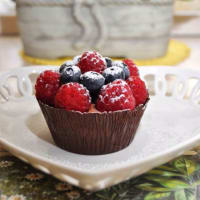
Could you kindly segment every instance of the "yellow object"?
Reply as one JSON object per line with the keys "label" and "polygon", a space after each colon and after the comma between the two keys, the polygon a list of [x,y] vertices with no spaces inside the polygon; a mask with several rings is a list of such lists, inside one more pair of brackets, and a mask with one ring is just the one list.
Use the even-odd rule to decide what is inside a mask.
{"label": "yellow object", "polygon": [[[166,55],[163,57],[152,59],[144,60],[140,60],[134,59],[134,61],[138,66],[153,65],[175,65],[181,62],[185,59],[190,55],[190,48],[182,42],[174,40],[171,40],[169,44],[168,50]],[[44,59],[31,57],[27,55],[26,56],[24,52],[20,52],[22,57],[26,62],[38,65],[57,65],[59,66],[66,61],[72,59],[72,57],[68,57],[60,58],[54,60],[48,59]],[[118,59],[119,61],[119,58],[112,58],[114,59]]]}

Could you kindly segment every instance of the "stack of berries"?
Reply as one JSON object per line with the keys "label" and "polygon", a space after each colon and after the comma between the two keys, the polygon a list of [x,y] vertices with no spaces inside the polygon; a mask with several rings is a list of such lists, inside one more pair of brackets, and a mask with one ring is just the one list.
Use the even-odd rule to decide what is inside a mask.
{"label": "stack of berries", "polygon": [[44,103],[57,108],[62,108],[68,111],[72,111],[89,112],[94,106],[98,113],[99,112],[104,112],[124,110],[134,110],[137,106],[146,102],[148,98],[148,92],[144,82],[140,79],[138,69],[131,59],[127,59],[120,61],[113,61],[112,59],[105,57],[94,51],[86,51],[82,55],[74,57],[73,61],[68,61],[61,66],[58,71],[47,70],[41,73],[38,78],[35,86],[37,99]]}

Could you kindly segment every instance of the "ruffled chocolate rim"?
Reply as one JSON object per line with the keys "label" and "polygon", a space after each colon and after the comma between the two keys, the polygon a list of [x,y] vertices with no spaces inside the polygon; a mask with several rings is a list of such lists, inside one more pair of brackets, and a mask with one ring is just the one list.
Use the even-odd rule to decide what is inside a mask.
{"label": "ruffled chocolate rim", "polygon": [[92,113],[83,113],[76,111],[66,111],[65,109],[55,108],[43,103],[39,100],[38,101],[43,114],[53,138],[57,146],[68,151],[75,153],[89,155],[99,155],[106,154],[118,151],[123,149],[129,145],[133,140],[140,122],[149,100],[149,97],[145,103],[138,106],[133,110],[125,110],[112,112]]}

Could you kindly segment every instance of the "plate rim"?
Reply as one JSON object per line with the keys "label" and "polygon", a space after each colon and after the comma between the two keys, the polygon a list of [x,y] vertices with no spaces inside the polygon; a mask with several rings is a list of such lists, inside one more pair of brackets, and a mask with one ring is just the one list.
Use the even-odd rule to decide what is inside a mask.
{"label": "plate rim", "polygon": [[[33,153],[28,153],[19,147],[12,144],[4,139],[0,138],[0,142],[6,150],[10,152],[10,149],[15,150],[21,154],[27,156],[25,157],[30,157],[36,160],[51,164],[51,165],[64,170],[70,171],[75,173],[79,173],[81,175],[92,176],[92,177],[96,175],[102,175],[106,173],[110,173],[114,171],[123,170],[134,167],[136,167],[158,160],[164,156],[172,154],[175,155],[174,158],[180,156],[186,151],[194,147],[199,143],[200,143],[200,130],[197,131],[199,131],[199,135],[195,136],[189,140],[181,143],[175,146],[176,147],[171,147],[167,150],[163,151],[159,153],[155,153],[154,155],[148,157],[147,159],[139,161],[135,164],[136,163],[121,163],[120,166],[114,167],[109,167],[105,169],[101,172],[98,170],[94,172],[95,171],[87,171],[89,170],[84,171],[83,169],[77,169],[79,168],[73,169],[72,167],[68,167],[61,164],[60,165],[55,163],[51,160],[38,155],[36,155]],[[180,152],[181,150],[181,153],[177,153]],[[18,158],[21,159],[21,157]]]}

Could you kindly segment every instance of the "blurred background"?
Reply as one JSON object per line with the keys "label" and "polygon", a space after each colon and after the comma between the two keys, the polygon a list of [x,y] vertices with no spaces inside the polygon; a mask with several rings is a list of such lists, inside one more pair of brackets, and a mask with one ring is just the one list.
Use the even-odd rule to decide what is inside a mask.
{"label": "blurred background", "polygon": [[[171,66],[183,71],[183,77],[185,77],[183,68],[196,69],[200,69],[200,0],[15,0],[0,0],[0,74],[18,67],[37,65],[61,65],[65,60],[72,59],[73,56],[81,54],[84,50],[98,50],[102,55],[118,59],[127,58],[133,59],[138,66],[156,66],[161,69],[165,66]],[[1,183],[4,183],[3,190],[10,195],[17,192],[21,194],[21,191],[28,196],[36,195],[45,199],[45,195],[61,199],[75,199],[84,194],[85,195],[87,191],[78,192],[68,184],[58,183],[50,177],[48,179],[43,175],[14,159],[10,157],[8,161],[0,159],[0,168],[2,172]],[[169,166],[174,167],[166,172],[163,167],[155,171],[155,176],[161,177],[165,184],[158,185],[157,181],[147,180],[142,184],[147,190],[149,195],[146,199],[161,198],[164,193],[171,196],[175,194],[176,199],[186,199],[186,197],[194,199],[193,195],[198,195],[199,191],[199,166],[199,157],[200,147],[188,152],[185,155],[194,157],[181,157],[173,161]],[[192,91],[198,94],[195,101],[199,101],[199,79],[193,76],[187,80],[188,86],[182,82],[174,75],[169,73],[166,77],[168,84],[166,96],[172,95],[173,90],[182,94],[186,93],[185,98],[189,98]],[[135,198],[140,200],[143,196],[139,192],[138,188],[134,187],[135,181],[119,186],[121,199],[131,198],[131,195],[139,195]],[[155,81],[158,85],[157,90],[159,89],[159,83],[161,83],[161,88],[164,88],[163,76],[160,82],[151,75],[146,77],[147,86],[150,94],[155,95]],[[17,93],[16,97],[20,97],[16,77],[11,77],[10,80],[13,91]],[[27,198],[22,195],[11,195],[8,200],[24,200]],[[117,199],[119,195],[107,194],[104,189],[102,193],[102,198],[106,199],[108,195],[112,195],[112,199]],[[9,155],[0,145],[0,154]],[[30,77],[35,84],[36,74]],[[5,111],[10,109],[5,106]],[[183,110],[190,107],[182,107]],[[162,190],[156,190],[159,186]],[[14,174],[18,174],[17,179]],[[42,183],[45,187],[40,187]],[[127,190],[131,186],[130,192]]]}
{"label": "blurred background", "polygon": [[48,65],[60,65],[63,61],[81,53],[82,51],[90,49],[97,50],[105,56],[109,56],[115,58],[122,58],[126,57],[131,58],[139,65],[172,65],[198,68],[200,61],[200,0],[95,0],[42,0],[38,1],[32,0],[0,0],[0,68],[4,70],[25,65],[41,64]]}

